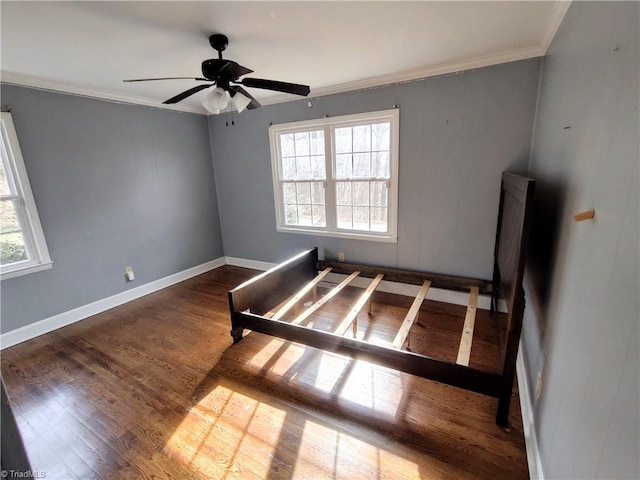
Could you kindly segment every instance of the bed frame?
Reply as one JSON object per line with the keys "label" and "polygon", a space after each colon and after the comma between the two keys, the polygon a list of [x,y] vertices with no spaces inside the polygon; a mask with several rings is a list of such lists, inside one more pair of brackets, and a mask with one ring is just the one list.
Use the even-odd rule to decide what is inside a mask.
{"label": "bed frame", "polygon": [[[242,339],[244,328],[317,348],[365,360],[411,374],[472,391],[498,398],[496,423],[503,426],[507,424],[525,303],[522,285],[526,246],[530,228],[534,186],[534,180],[504,172],[502,178],[494,256],[493,280],[486,280],[350,264],[327,260],[319,262],[317,248],[306,251],[229,291],[229,300],[233,340],[235,344]],[[404,349],[411,327],[418,317],[420,307],[430,287],[469,292],[469,300],[456,363],[439,360]],[[374,344],[344,335],[351,328],[356,331],[358,314],[368,303],[370,308],[370,296],[383,278],[388,281],[419,285],[421,288],[394,339],[389,345]],[[469,357],[472,343],[477,299],[480,294],[490,295],[492,312],[497,311],[499,302],[502,310],[506,307],[506,324],[499,341],[500,369],[498,373],[469,367]],[[333,333],[317,330],[303,325],[307,318],[334,297],[357,276],[374,278]],[[348,277],[292,320],[283,320],[284,316],[317,286],[329,272],[344,274]]]}

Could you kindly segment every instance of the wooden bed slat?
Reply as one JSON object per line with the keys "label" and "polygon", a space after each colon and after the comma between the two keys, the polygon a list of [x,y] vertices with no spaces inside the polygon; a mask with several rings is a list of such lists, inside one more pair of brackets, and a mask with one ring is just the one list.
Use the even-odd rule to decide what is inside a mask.
{"label": "wooden bed slat", "polygon": [[322,281],[327,274],[331,272],[332,268],[328,267],[321,272],[310,282],[301,289],[284,304],[273,313],[270,318],[276,319],[276,320],[280,319],[298,302],[310,291],[315,287],[316,287],[318,283]]}
{"label": "wooden bed slat", "polygon": [[329,301],[360,274],[360,272],[354,272],[319,300],[301,314],[291,321],[292,324],[298,325]]}
{"label": "wooden bed slat", "polygon": [[431,281],[426,280],[423,284],[407,314],[404,319],[402,324],[395,337],[392,343],[393,348],[401,349],[405,342],[414,323],[418,317],[420,308],[424,300],[431,285]]}
{"label": "wooden bed slat", "polygon": [[350,311],[337,328],[334,333],[338,335],[343,335],[352,323],[354,324],[354,337],[356,332],[356,319],[358,314],[362,309],[383,278],[384,274],[378,274],[359,298]]}
{"label": "wooden bed slat", "polygon": [[456,363],[460,365],[467,366],[469,365],[470,353],[473,339],[473,335],[479,290],[478,287],[472,287],[467,308],[463,330]]}

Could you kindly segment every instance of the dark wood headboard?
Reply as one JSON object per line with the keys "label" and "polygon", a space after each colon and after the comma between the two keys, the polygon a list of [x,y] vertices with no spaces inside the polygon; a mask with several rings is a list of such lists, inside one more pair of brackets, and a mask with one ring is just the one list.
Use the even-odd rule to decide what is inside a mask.
{"label": "dark wood headboard", "polygon": [[531,224],[535,183],[532,179],[505,172],[502,176],[502,181],[494,257],[493,293],[492,298],[493,307],[497,309],[499,299],[505,301],[508,314],[507,321],[507,334],[515,333],[519,337],[522,321],[521,313],[524,308],[524,292],[522,288],[526,252]]}

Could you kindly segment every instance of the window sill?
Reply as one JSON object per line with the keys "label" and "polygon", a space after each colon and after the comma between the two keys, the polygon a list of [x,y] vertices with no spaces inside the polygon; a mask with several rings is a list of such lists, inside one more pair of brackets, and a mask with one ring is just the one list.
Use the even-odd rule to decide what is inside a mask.
{"label": "window sill", "polygon": [[49,262],[38,263],[40,264],[31,265],[7,271],[0,271],[0,280],[5,280],[11,278],[17,277],[50,269],[53,267],[53,261],[47,261]]}
{"label": "window sill", "polygon": [[380,242],[385,243],[397,243],[397,236],[393,235],[380,235],[361,233],[351,232],[333,231],[288,227],[277,227],[276,230],[281,233],[288,233],[337,238],[366,241]]}

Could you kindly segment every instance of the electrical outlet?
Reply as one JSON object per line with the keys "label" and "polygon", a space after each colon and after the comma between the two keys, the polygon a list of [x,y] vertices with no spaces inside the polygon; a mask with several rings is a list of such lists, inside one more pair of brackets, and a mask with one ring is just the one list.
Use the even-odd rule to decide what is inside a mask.
{"label": "electrical outlet", "polygon": [[538,372],[536,387],[535,392],[535,397],[536,401],[540,397],[542,388],[542,376],[541,372]]}
{"label": "electrical outlet", "polygon": [[133,281],[135,278],[132,266],[126,266],[125,269],[125,274],[127,281]]}
{"label": "electrical outlet", "polygon": [[344,252],[339,252],[338,254],[338,258],[339,262],[344,262],[345,260]]}

